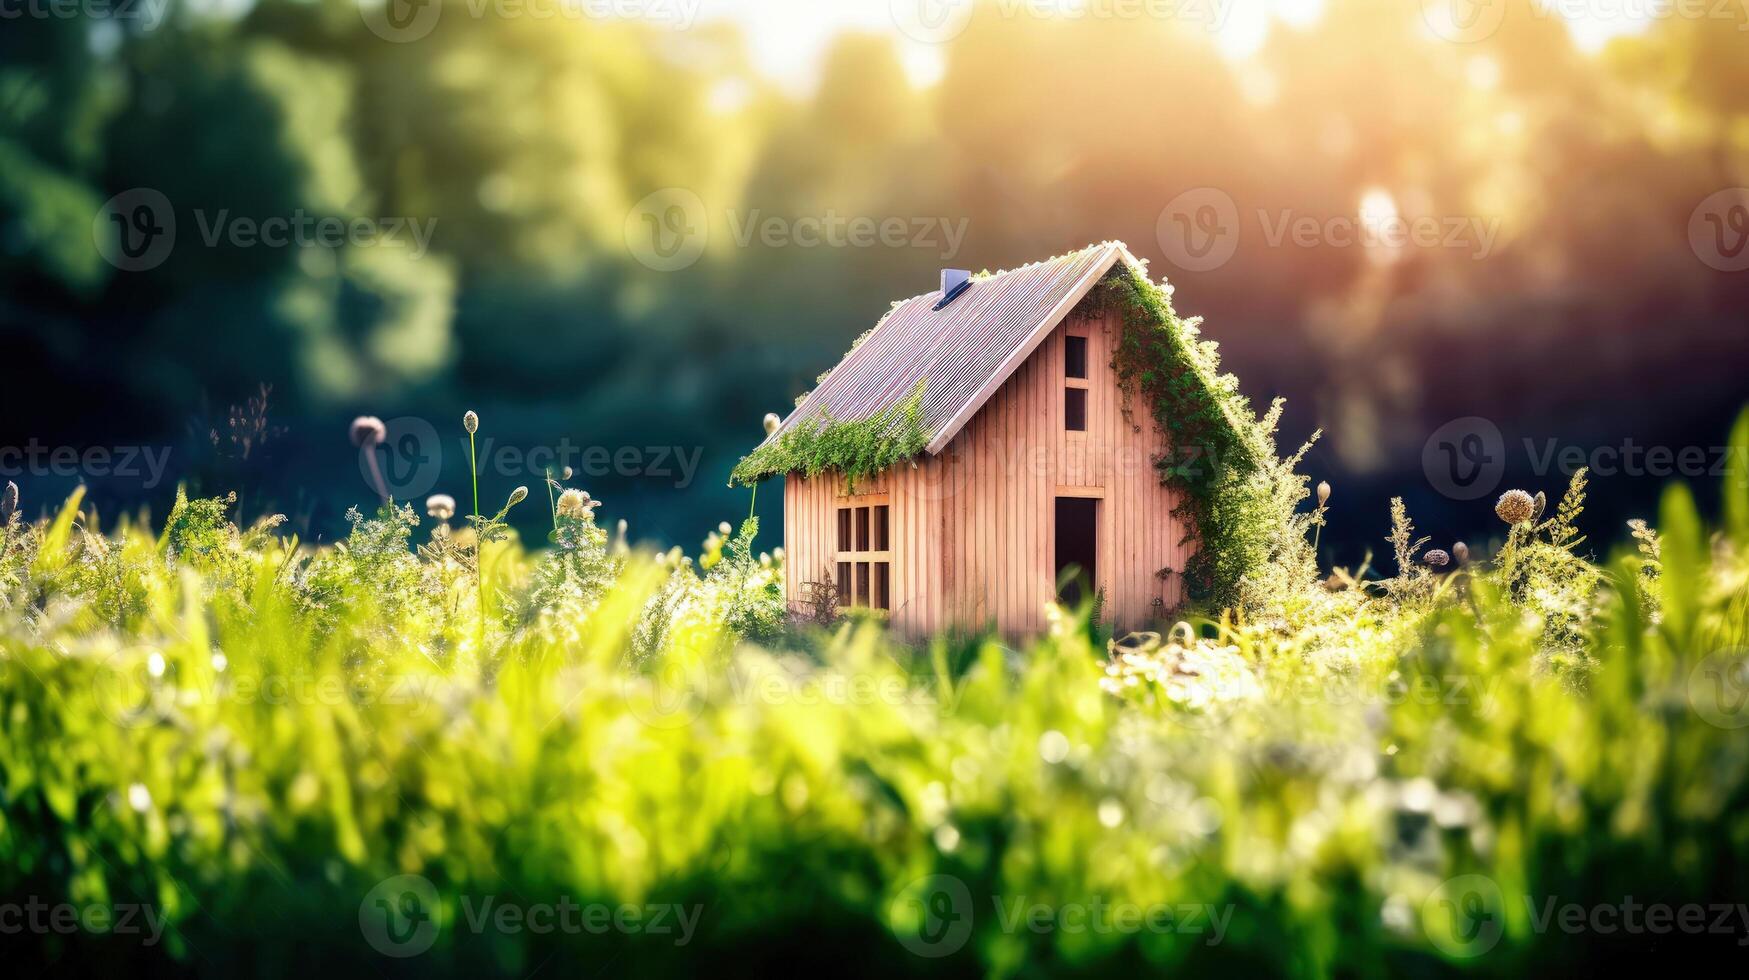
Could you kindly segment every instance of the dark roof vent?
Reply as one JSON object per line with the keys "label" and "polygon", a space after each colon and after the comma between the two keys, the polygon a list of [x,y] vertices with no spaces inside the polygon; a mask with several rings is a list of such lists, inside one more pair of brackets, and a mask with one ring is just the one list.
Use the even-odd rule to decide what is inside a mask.
{"label": "dark roof vent", "polygon": [[941,289],[940,298],[932,309],[938,311],[944,308],[971,286],[970,274],[969,270],[951,269],[942,269],[941,274]]}

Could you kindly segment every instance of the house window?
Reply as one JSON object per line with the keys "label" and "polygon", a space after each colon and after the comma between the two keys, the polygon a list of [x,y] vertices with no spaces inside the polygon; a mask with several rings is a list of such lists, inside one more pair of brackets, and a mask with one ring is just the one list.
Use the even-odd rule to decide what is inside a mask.
{"label": "house window", "polygon": [[1065,374],[1067,378],[1078,379],[1087,379],[1087,338],[1083,336],[1070,335],[1065,337]]}
{"label": "house window", "polygon": [[1088,428],[1087,409],[1089,382],[1088,377],[1088,337],[1080,334],[1066,334],[1064,339],[1064,423],[1066,432],[1085,432]]}
{"label": "house window", "polygon": [[1087,393],[1086,388],[1069,387],[1064,390],[1065,397],[1064,408],[1065,427],[1069,431],[1086,431],[1087,427],[1086,409]]}
{"label": "house window", "polygon": [[890,506],[884,497],[859,498],[858,502],[841,504],[836,511],[837,546],[835,560],[839,604],[845,606],[858,606],[886,610],[891,609],[891,529]]}

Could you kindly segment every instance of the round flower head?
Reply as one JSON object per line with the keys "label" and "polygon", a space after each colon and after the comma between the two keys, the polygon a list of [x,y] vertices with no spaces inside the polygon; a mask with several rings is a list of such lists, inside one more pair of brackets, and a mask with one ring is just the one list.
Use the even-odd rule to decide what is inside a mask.
{"label": "round flower head", "polygon": [[556,507],[557,512],[560,516],[578,519],[588,516],[594,503],[586,492],[576,489],[568,489],[559,495]]}
{"label": "round flower head", "polygon": [[565,466],[561,473],[561,479],[566,480],[572,479],[574,472],[573,468],[569,466]]}
{"label": "round flower head", "polygon": [[718,533],[724,537],[728,537],[732,534],[733,529],[729,522],[725,521],[718,524]]}
{"label": "round flower head", "polygon": [[381,443],[386,436],[386,427],[379,418],[372,416],[361,416],[353,420],[350,430],[350,437],[353,444],[361,448],[369,448]]}
{"label": "round flower head", "polygon": [[1452,553],[1456,559],[1461,564],[1466,564],[1470,556],[1470,549],[1466,543],[1460,541],[1453,544]]}
{"label": "round flower head", "polygon": [[1535,521],[1540,519],[1546,509],[1547,499],[1544,492],[1540,491],[1536,493],[1533,502],[1533,511],[1530,520]]}
{"label": "round flower head", "polygon": [[1423,557],[1424,562],[1431,567],[1438,568],[1442,568],[1448,565],[1451,561],[1451,557],[1446,551],[1439,549],[1431,549]]}
{"label": "round flower head", "polygon": [[1514,489],[1506,492],[1497,501],[1495,512],[1502,521],[1510,525],[1525,523],[1533,518],[1535,504],[1531,495],[1522,490]]}
{"label": "round flower head", "polygon": [[781,417],[774,413],[768,413],[764,416],[763,423],[764,430],[768,436],[774,434],[781,424]]}
{"label": "round flower head", "polygon": [[470,410],[464,414],[463,421],[464,430],[470,434],[476,433],[479,426],[479,417],[474,411]]}
{"label": "round flower head", "polygon": [[19,498],[19,490],[15,482],[8,481],[3,495],[0,495],[0,523],[8,521],[17,509]]}
{"label": "round flower head", "polygon": [[426,500],[426,508],[429,516],[440,521],[447,521],[454,517],[456,506],[455,500],[448,494],[433,494]]}
{"label": "round flower head", "polygon": [[1331,486],[1327,481],[1323,481],[1318,484],[1316,490],[1318,503],[1321,508],[1326,504],[1331,494]]}
{"label": "round flower head", "polygon": [[507,501],[506,509],[513,507],[520,503],[528,497],[528,491],[526,486],[519,486],[512,491]]}

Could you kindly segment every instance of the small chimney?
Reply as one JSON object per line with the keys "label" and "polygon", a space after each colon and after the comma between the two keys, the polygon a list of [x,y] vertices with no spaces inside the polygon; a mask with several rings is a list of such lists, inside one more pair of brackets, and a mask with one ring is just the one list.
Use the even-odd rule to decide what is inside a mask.
{"label": "small chimney", "polygon": [[968,288],[971,283],[969,270],[955,269],[942,269],[940,275],[941,290],[939,300],[932,309],[937,310],[942,309]]}

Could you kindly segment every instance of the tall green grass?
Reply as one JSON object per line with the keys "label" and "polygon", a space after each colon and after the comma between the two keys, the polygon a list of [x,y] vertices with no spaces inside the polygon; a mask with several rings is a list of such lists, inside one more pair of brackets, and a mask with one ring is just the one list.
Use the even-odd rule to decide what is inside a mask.
{"label": "tall green grass", "polygon": [[[1740,467],[1727,484],[1724,528],[1707,531],[1687,490],[1673,486],[1652,526],[1600,563],[1569,533],[1583,499],[1506,534],[1505,552],[1456,570],[1422,565],[1404,516],[1405,565],[1386,587],[1276,586],[1264,603],[1107,649],[1072,610],[1024,650],[976,637],[908,648],[866,621],[805,633],[779,621],[780,557],[755,553],[756,525],[714,536],[698,558],[642,554],[609,541],[590,516],[558,517],[552,546],[536,552],[496,539],[474,560],[468,530],[422,522],[406,507],[358,517],[348,540],[325,550],[228,522],[226,501],[181,501],[160,534],[126,521],[99,535],[72,498],[51,521],[9,520],[0,566],[0,903],[148,904],[166,921],[160,943],[105,928],[6,936],[11,963],[92,968],[157,965],[214,975],[367,972],[605,975],[786,970],[1016,976],[1222,969],[1314,976],[1582,970],[1655,949],[1660,966],[1716,950],[1738,956],[1749,922],[1730,934],[1632,933],[1540,924],[1548,907],[1749,902],[1749,680],[1742,671],[1749,616],[1749,498]],[[698,913],[688,938],[622,925],[573,933],[477,925],[486,898],[498,905],[672,905]],[[1172,917],[1126,927],[1115,910],[1133,906]],[[1749,445],[1749,420],[1736,429],[1739,468]]]}

